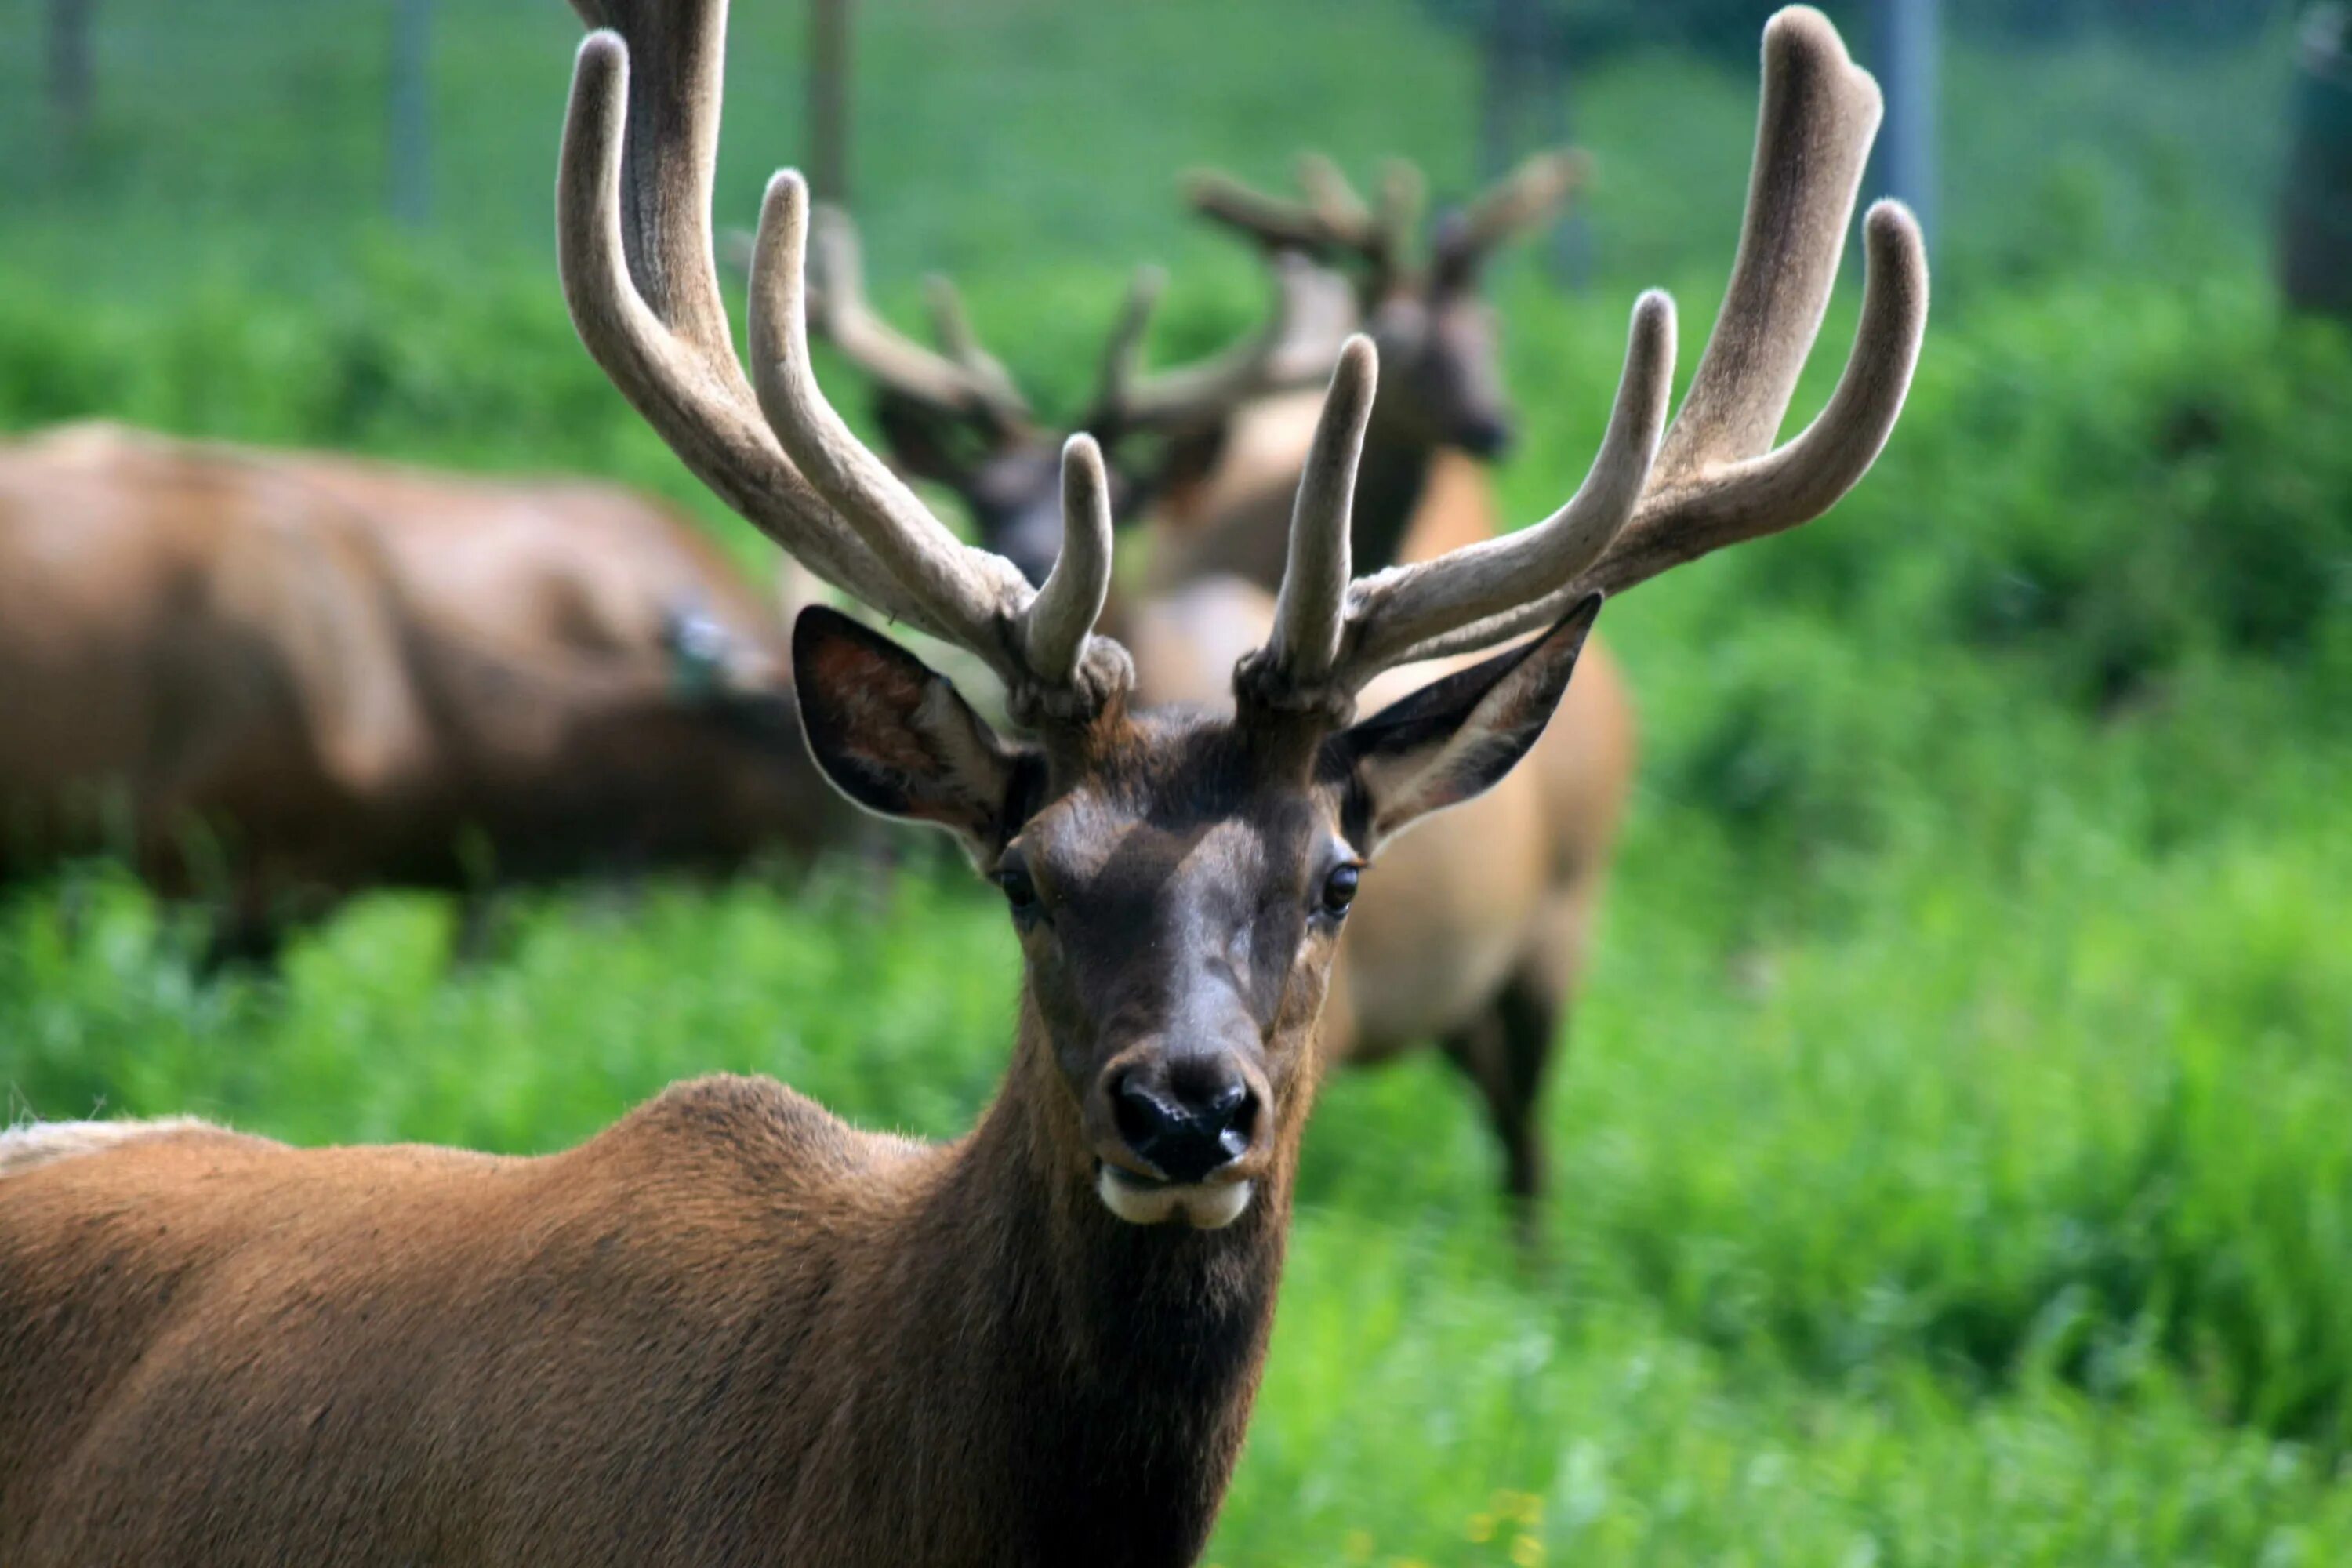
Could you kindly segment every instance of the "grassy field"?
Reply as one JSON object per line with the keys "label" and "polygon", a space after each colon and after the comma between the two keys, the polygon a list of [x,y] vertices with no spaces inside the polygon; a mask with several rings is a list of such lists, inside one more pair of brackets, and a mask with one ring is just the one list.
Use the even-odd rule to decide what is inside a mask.
{"label": "grassy field", "polygon": [[[1502,1234],[1490,1150],[1468,1096],[1432,1060],[1335,1079],[1310,1131],[1301,1212],[1265,1397],[1212,1560],[1222,1563],[2326,1564],[2352,1560],[2352,338],[2277,319],[2259,275],[2272,62],[2134,60],[2089,48],[2015,67],[1962,53],[1954,100],[2000,80],[2008,112],[1955,110],[1976,155],[1955,172],[1937,322],[1911,414],[1865,488],[1823,524],[1643,589],[1607,613],[1642,702],[1646,761],[1638,807],[1549,1121],[1559,1185],[1542,1266],[1523,1266]],[[1010,1026],[1014,949],[994,899],[953,875],[583,895],[526,904],[495,961],[452,973],[447,908],[372,898],[298,945],[282,977],[196,984],[172,918],[97,868],[0,900],[0,1090],[16,1113],[198,1111],[302,1142],[421,1138],[514,1151],[562,1147],[677,1078],[723,1068],[772,1072],[862,1122],[952,1135],[991,1092]],[[413,240],[372,230],[366,123],[333,105],[375,89],[322,22],[250,2],[224,23],[315,63],[310,75],[193,73],[198,104],[296,93],[157,152],[159,103],[125,97],[97,192],[17,172],[0,286],[0,426],[97,413],[242,438],[358,447],[466,467],[603,470],[685,498],[758,562],[586,363],[562,318],[540,237],[570,28],[554,5],[443,8],[466,47],[446,48],[440,226]],[[874,8],[874,72],[915,75],[926,51],[971,62],[939,91],[871,104],[877,261],[893,299],[921,265],[953,265],[1012,357],[1051,388],[1073,389],[1129,259],[1163,246],[1182,266],[1170,342],[1205,342],[1251,307],[1248,271],[1175,226],[1164,175],[1200,158],[1269,172],[1294,142],[1441,155],[1459,139],[1467,67],[1406,10],[1286,3],[1087,13],[997,4],[941,45],[949,10]],[[1630,60],[1593,80],[1584,121],[1614,173],[1598,207],[1601,285],[1563,300],[1524,268],[1507,279],[1513,372],[1532,438],[1501,479],[1514,515],[1537,516],[1571,485],[1601,426],[1633,279],[1683,284],[1690,343],[1727,257],[1752,86],[1672,60]],[[738,72],[739,147],[792,145],[792,79]],[[124,70],[170,68],[164,8],[125,2]],[[793,19],[744,5],[746,45],[782,51]],[[739,151],[729,177],[753,190],[762,161]]]}

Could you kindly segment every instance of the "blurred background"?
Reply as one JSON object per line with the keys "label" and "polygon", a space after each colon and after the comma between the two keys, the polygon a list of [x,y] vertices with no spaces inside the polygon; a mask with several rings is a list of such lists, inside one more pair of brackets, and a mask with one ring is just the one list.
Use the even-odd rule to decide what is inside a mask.
{"label": "blurred background", "polygon": [[[1218,1563],[2336,1563],[2352,1551],[2352,67],[2340,13],[2262,0],[1852,0],[1827,7],[1891,99],[1868,195],[1903,194],[1927,221],[1936,302],[1912,404],[1877,469],[1826,520],[1675,575],[1608,612],[1643,737],[1630,816],[1541,1121],[1554,1183],[1534,1255],[1513,1246],[1478,1102],[1433,1053],[1332,1079],[1309,1134],[1301,1214],[1265,1394],[1212,1558]],[[1442,201],[1561,141],[1592,159],[1563,220],[1521,240],[1486,279],[1520,438],[1492,476],[1508,521],[1539,518],[1575,485],[1603,423],[1633,293],[1676,291],[1689,370],[1736,246],[1767,5],[1745,0],[906,1],[832,10],[740,0],[733,22],[718,217],[748,225],[772,167],[804,163],[858,215],[874,302],[912,329],[927,270],[953,275],[981,333],[1051,418],[1075,418],[1134,265],[1170,269],[1153,359],[1182,362],[1244,332],[1265,308],[1257,258],[1186,214],[1178,177],[1204,165],[1280,189],[1305,148],[1369,181],[1383,157],[1414,159]],[[670,502],[764,595],[773,553],[685,473],[577,346],[554,278],[551,184],[577,23],[561,1],[11,0],[0,16],[0,429],[28,437],[71,420],[499,476],[591,475]],[[480,896],[371,889],[225,963],[201,854],[178,857],[160,900],[120,857],[43,852],[16,796],[0,908],[0,1090],[8,1117],[193,1111],[304,1142],[413,1139],[537,1151],[572,1142],[673,1079],[719,1068],[774,1073],[858,1121],[949,1136],[970,1123],[1002,1068],[1017,973],[1000,907],[957,866],[728,846],[728,878],[561,876],[500,893],[497,846],[458,849]],[[687,600],[659,607],[664,680],[732,666],[701,647]],[[1808,417],[1843,363],[1858,290],[1843,287],[1795,414]],[[0,488],[0,530],[71,509]],[[59,735],[0,737],[0,761],[72,747]],[[835,400],[862,410],[856,376],[830,360]]]}

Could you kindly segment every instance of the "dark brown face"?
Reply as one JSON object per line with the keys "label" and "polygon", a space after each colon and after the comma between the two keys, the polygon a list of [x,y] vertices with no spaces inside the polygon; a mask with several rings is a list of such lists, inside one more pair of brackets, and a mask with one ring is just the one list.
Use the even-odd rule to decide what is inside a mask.
{"label": "dark brown face", "polygon": [[1219,1228],[1244,1215],[1266,1177],[1292,1155],[1312,1091],[1314,1028],[1356,881],[1382,842],[1421,816],[1487,789],[1534,743],[1564,689],[1597,597],[1549,636],[1446,678],[1371,719],[1339,731],[1298,715],[1113,714],[1036,745],[998,738],[939,677],[889,641],[828,609],[805,611],[794,629],[794,675],[812,753],[837,787],[866,808],[951,829],[1003,896],[1024,954],[1024,1007],[1068,1096],[1066,1168],[1122,1220]]}
{"label": "dark brown face", "polygon": [[1142,1224],[1181,1217],[1200,1227],[1226,1224],[1244,1211],[1283,1142],[1282,1124],[1304,1110],[1313,1035],[1335,947],[1365,856],[1342,830],[1340,791],[1253,752],[1227,721],[1170,720],[1140,722],[1118,769],[1083,781],[1029,816],[986,869],[1005,897],[1025,957],[1028,1003],[1043,1025],[1078,1114],[1100,1198],[1118,1215]]}
{"label": "dark brown face", "polygon": [[1485,459],[1499,457],[1508,448],[1513,434],[1510,406],[1504,386],[1493,311],[1473,289],[1415,277],[1369,303],[1366,326],[1378,349],[1382,371],[1374,416],[1381,427],[1401,439],[1433,447],[1451,447]]}

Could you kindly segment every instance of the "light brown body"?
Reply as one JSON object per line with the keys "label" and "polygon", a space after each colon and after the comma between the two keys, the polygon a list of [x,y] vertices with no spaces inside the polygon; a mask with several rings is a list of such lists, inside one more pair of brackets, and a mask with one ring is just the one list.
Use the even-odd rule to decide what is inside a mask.
{"label": "light brown body", "polygon": [[189,892],[197,875],[184,835],[198,823],[245,820],[270,825],[270,837],[250,844],[249,875],[263,881],[340,881],[356,874],[431,773],[433,721],[409,675],[404,609],[378,540],[350,510],[321,507],[304,487],[280,475],[97,428],[80,428],[0,451],[0,784],[8,826],[0,868],[19,870],[88,846],[129,848],[168,891]]}
{"label": "light brown body", "polygon": [[[375,883],[474,887],[594,869],[734,865],[770,844],[811,850],[847,820],[797,745],[776,616],[688,524],[612,487],[463,479],[352,459],[184,442],[109,426],[79,426],[0,449],[0,795],[6,799],[0,869],[26,871],[91,847],[123,849],[167,894],[219,896],[229,909],[232,951],[266,950],[282,920]],[[665,618],[697,616],[726,650],[705,700],[681,699]]]}

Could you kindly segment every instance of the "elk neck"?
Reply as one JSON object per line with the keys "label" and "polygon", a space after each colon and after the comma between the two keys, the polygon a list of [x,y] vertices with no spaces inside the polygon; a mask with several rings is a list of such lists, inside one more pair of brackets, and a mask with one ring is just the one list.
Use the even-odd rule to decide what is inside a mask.
{"label": "elk neck", "polygon": [[1351,535],[1354,569],[1360,574],[1396,564],[1426,489],[1438,448],[1424,437],[1399,426],[1399,421],[1383,417],[1381,403],[1376,401],[1360,460]]}
{"label": "elk neck", "polygon": [[919,1273],[903,1299],[926,1319],[913,1342],[957,1348],[981,1385],[964,1392],[1002,1424],[1003,1474],[998,1500],[1010,1537],[1028,1541],[1027,1561],[1171,1564],[1192,1562],[1205,1541],[1238,1453],[1263,1366],[1286,1234],[1292,1175],[1287,1156],[1235,1224],[1217,1231],[1128,1225],[1104,1208],[1046,1030],[1024,1000],[1019,1039],[1006,1083],[973,1133],[948,1151],[909,1214],[909,1254]]}

